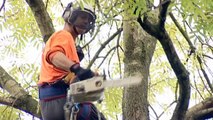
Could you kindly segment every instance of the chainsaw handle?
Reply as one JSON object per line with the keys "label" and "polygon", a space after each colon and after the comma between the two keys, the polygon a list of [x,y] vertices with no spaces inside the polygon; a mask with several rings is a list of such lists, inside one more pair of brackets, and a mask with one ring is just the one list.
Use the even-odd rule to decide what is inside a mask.
{"label": "chainsaw handle", "polygon": [[66,84],[71,84],[76,78],[75,74],[73,72],[69,72],[65,77],[63,80]]}
{"label": "chainsaw handle", "polygon": [[[63,80],[66,84],[69,84],[74,83],[80,81],[80,80],[73,72],[69,72]],[[97,72],[93,72],[94,74],[94,76],[103,76],[101,75]]]}

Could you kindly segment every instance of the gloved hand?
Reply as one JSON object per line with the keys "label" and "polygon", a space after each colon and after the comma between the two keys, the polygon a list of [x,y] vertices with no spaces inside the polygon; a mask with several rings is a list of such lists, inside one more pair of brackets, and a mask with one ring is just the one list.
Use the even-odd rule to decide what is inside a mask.
{"label": "gloved hand", "polygon": [[80,81],[91,78],[95,76],[95,73],[93,72],[89,69],[85,69],[81,67],[80,66],[79,64],[75,64],[71,66],[70,69],[71,72],[75,73],[75,74],[78,78]]}

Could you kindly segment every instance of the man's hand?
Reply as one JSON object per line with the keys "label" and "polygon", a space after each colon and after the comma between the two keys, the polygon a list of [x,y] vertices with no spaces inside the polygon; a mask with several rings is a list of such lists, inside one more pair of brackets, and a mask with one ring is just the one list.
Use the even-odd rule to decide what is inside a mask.
{"label": "man's hand", "polygon": [[81,80],[83,80],[91,78],[95,76],[95,73],[93,72],[89,69],[85,69],[81,67],[80,66],[79,64],[75,64],[71,66],[70,69],[71,72],[75,73],[75,74],[81,82]]}

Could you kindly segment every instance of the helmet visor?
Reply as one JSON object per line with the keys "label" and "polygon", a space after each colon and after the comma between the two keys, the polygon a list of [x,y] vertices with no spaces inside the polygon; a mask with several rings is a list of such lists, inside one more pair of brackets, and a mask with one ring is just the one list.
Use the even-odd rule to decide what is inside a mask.
{"label": "helmet visor", "polygon": [[[72,16],[69,18],[71,18],[69,22],[73,24],[76,28],[77,27],[81,29],[85,29],[87,33],[90,29],[94,28],[95,20],[96,16],[91,12],[87,10],[78,9],[74,11],[73,10]],[[87,22],[84,21],[87,20]]]}

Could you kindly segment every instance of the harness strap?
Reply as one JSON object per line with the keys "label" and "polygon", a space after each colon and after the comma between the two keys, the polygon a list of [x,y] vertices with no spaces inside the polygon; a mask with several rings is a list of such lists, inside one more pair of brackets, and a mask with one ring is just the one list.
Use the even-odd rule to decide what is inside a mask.
{"label": "harness strap", "polygon": [[77,103],[73,105],[71,112],[71,120],[77,120],[77,115],[79,111],[79,108]]}

